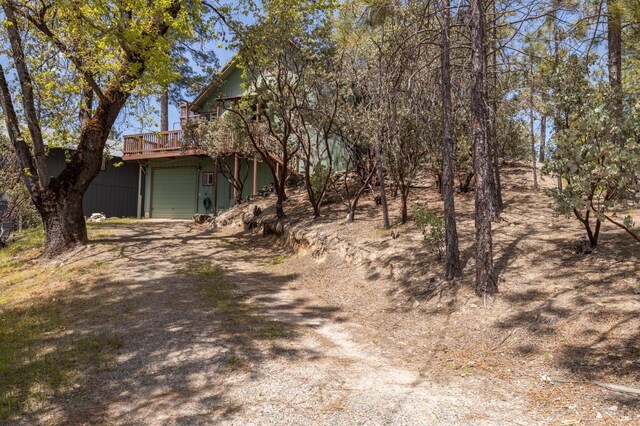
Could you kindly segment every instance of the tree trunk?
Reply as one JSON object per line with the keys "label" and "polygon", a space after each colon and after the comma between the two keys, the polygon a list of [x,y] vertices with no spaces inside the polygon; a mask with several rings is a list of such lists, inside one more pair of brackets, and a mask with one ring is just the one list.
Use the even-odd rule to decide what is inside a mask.
{"label": "tree trunk", "polygon": [[401,192],[401,223],[404,224],[407,222],[408,218],[408,204],[409,188],[405,188],[403,187],[400,192]]}
{"label": "tree trunk", "polygon": [[537,161],[536,160],[537,154],[535,146],[534,120],[533,109],[531,106],[530,115],[530,139],[532,158],[533,187],[534,191],[538,193],[537,165]]}
{"label": "tree trunk", "polygon": [[472,87],[472,113],[473,155],[474,171],[476,180],[475,203],[476,253],[476,292],[481,295],[496,293],[498,289],[495,277],[492,248],[492,223],[491,163],[487,135],[485,76],[484,34],[485,24],[485,9],[483,0],[471,0]]}
{"label": "tree trunk", "polygon": [[286,217],[284,210],[284,202],[286,199],[286,193],[287,163],[288,159],[285,155],[286,160],[282,167],[276,168],[278,169],[276,185],[276,194],[277,198],[276,203],[276,215],[280,220]]}
{"label": "tree trunk", "polygon": [[498,21],[498,16],[496,8],[496,1],[492,1],[493,20],[492,31],[492,65],[493,69],[492,76],[492,87],[493,85],[492,104],[493,110],[491,116],[491,123],[490,152],[493,163],[493,173],[495,188],[495,195],[494,206],[496,210],[494,217],[495,220],[499,219],[500,213],[504,206],[502,194],[501,180],[499,158],[499,147],[497,129],[498,95],[498,65],[497,61],[498,41],[497,31]]}
{"label": "tree trunk", "polygon": [[[546,116],[543,111],[541,114],[540,127],[540,137],[539,158],[539,162],[543,164],[545,160],[546,136]],[[543,93],[543,104],[546,104],[547,99]]]}
{"label": "tree trunk", "polygon": [[[377,125],[378,129],[375,145],[376,167],[377,179],[380,186],[380,195],[383,218],[383,225],[384,229],[388,229],[390,226],[388,211],[388,206],[385,187],[382,153],[382,128],[381,105],[383,93],[383,68],[384,62],[381,50],[378,54],[378,109],[377,113],[378,121]],[[384,46],[385,42],[385,25],[381,25],[381,45]]]}
{"label": "tree trunk", "polygon": [[444,204],[445,239],[446,259],[445,276],[448,280],[462,276],[455,214],[454,193],[454,166],[453,162],[454,152],[454,143],[451,129],[452,125],[451,120],[452,103],[451,96],[449,28],[450,24],[450,0],[444,0],[443,5],[442,42],[441,65],[443,143],[442,166],[442,173],[440,181],[440,186]]}
{"label": "tree trunk", "polygon": [[168,89],[164,89],[161,95],[160,100],[160,132],[167,132],[169,129],[169,96]]}
{"label": "tree trunk", "polygon": [[41,199],[43,202],[40,211],[43,222],[45,233],[45,257],[54,257],[70,249],[79,244],[86,244],[88,240],[82,203],[83,197],[82,192],[72,189],[64,196],[57,196],[51,192],[44,193]]}
{"label": "tree trunk", "polygon": [[590,216],[590,210],[587,210],[584,217],[574,208],[573,211],[576,217],[583,225],[587,234],[590,244],[594,247],[596,247],[598,243],[600,227],[601,227],[601,223],[599,219],[596,219],[595,229],[593,230],[591,229]]}
{"label": "tree trunk", "polygon": [[382,159],[381,152],[381,142],[379,137],[375,143],[376,157],[376,172],[378,181],[380,188],[381,205],[383,217],[383,227],[387,230],[390,226],[386,193],[385,188],[385,183]]}
{"label": "tree trunk", "polygon": [[[613,91],[613,105],[612,116],[615,128],[619,125],[622,112],[622,95],[621,91],[622,77],[622,25],[621,21],[619,0],[607,0],[607,20],[608,30],[607,34],[608,44],[608,62],[609,82]],[[619,144],[623,141],[618,133],[614,133],[611,138],[615,144]]]}
{"label": "tree trunk", "polygon": [[[364,180],[361,186],[358,190],[350,203],[349,208],[347,219],[347,222],[353,222],[355,219],[355,214],[357,209],[357,205],[361,196],[369,185],[371,181],[376,170],[375,165],[374,166]],[[348,176],[345,173],[345,183]],[[348,190],[346,183],[344,187]]]}
{"label": "tree trunk", "polygon": [[277,199],[275,207],[276,209],[276,216],[280,219],[282,219],[286,217],[284,210],[283,204],[285,200],[285,191],[279,186],[278,185],[277,192]]}
{"label": "tree trunk", "polygon": [[529,98],[530,106],[529,104],[530,134],[530,139],[532,158],[533,187],[534,191],[538,193],[537,167],[537,163],[536,161],[537,153],[535,147],[535,140],[534,117],[534,99],[533,92],[534,88],[533,79],[533,66],[531,66],[530,73],[530,79]]}

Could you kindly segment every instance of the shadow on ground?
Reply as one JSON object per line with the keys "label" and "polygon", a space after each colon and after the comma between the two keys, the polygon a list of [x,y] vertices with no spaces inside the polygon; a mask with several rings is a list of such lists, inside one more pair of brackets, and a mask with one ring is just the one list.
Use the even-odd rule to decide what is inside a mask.
{"label": "shadow on ground", "polygon": [[[303,300],[289,300],[279,295],[296,275],[277,275],[264,268],[251,267],[246,261],[267,265],[275,254],[251,240],[217,240],[207,231],[190,225],[152,224],[119,225],[116,237],[92,241],[92,247],[76,254],[64,267],[96,268],[82,272],[95,278],[92,285],[80,281],[61,291],[47,293],[27,309],[17,307],[0,310],[0,324],[11,322],[15,326],[2,328],[14,332],[17,327],[40,327],[42,332],[24,329],[33,338],[19,343],[22,351],[36,355],[17,360],[10,360],[0,372],[0,393],[11,396],[13,410],[7,409],[5,414],[31,408],[31,413],[21,419],[28,422],[38,422],[50,415],[61,424],[126,422],[130,419],[149,418],[151,423],[169,419],[154,418],[160,408],[165,413],[183,413],[184,417],[172,417],[171,422],[216,421],[243,409],[225,397],[233,375],[259,376],[261,363],[283,357],[291,360],[321,356],[313,351],[302,351],[290,344],[301,337],[306,329],[338,315],[339,309],[332,306],[310,306]],[[46,386],[55,396],[38,408],[32,391],[39,386]],[[93,345],[90,358],[76,359],[78,345]],[[112,264],[116,270],[102,274],[95,259]],[[2,344],[12,344],[11,334],[0,334]],[[55,375],[45,365],[56,363]],[[31,373],[22,375],[16,367]]]}

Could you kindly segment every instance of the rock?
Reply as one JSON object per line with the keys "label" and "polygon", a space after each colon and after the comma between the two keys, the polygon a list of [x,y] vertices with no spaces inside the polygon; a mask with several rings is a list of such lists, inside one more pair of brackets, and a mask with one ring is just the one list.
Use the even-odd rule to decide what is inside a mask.
{"label": "rock", "polygon": [[244,230],[249,230],[253,229],[257,227],[256,217],[253,215],[247,215],[243,214],[242,221]]}
{"label": "rock", "polygon": [[213,216],[207,221],[207,225],[206,226],[210,229],[217,229],[217,221],[215,216]]}
{"label": "rock", "polygon": [[601,420],[603,419],[603,417],[602,413],[598,411],[597,413],[596,411],[596,419]]}
{"label": "rock", "polygon": [[538,317],[539,320],[547,323],[550,325],[555,325],[560,319],[558,316],[551,313],[545,312],[541,312]]}
{"label": "rock", "polygon": [[87,220],[87,222],[102,222],[106,220],[107,219],[105,215],[101,213],[93,213]]}
{"label": "rock", "polygon": [[574,243],[574,250],[576,254],[585,255],[585,254],[589,254],[593,252],[593,247],[591,243],[587,240],[582,239]]}
{"label": "rock", "polygon": [[614,413],[618,411],[618,407],[615,405],[608,407],[607,410],[608,411],[612,413]]}
{"label": "rock", "polygon": [[195,223],[199,224],[203,224],[210,220],[211,216],[205,214],[201,214],[197,213],[193,215],[193,219]]}

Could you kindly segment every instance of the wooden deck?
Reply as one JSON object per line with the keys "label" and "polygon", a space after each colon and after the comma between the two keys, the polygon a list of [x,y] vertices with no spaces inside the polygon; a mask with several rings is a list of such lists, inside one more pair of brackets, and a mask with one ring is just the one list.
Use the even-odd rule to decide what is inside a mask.
{"label": "wooden deck", "polygon": [[185,140],[183,130],[175,130],[173,131],[144,133],[124,136],[124,146],[123,150],[124,160],[136,160],[167,157],[174,157],[190,155],[206,155],[206,151],[202,150],[192,142]]}
{"label": "wooden deck", "polygon": [[[123,160],[141,160],[157,158],[164,158],[199,155],[207,155],[207,152],[192,141],[186,140],[184,134],[184,130],[175,130],[164,132],[153,132],[128,135],[124,136]],[[259,143],[266,148],[271,158],[277,163],[282,164],[282,160],[278,155],[274,153],[278,144],[271,136],[262,136]]]}

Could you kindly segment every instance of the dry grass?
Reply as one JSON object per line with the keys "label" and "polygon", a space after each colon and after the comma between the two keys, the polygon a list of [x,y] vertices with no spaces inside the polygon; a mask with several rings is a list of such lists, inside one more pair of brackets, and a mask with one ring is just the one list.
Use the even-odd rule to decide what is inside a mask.
{"label": "dry grass", "polygon": [[288,339],[292,333],[287,329],[287,325],[266,315],[266,310],[263,305],[255,301],[248,301],[247,296],[242,293],[219,265],[203,260],[188,262],[184,272],[197,280],[201,288],[202,294],[214,305],[218,312],[226,316],[230,322],[230,326],[245,337],[254,339],[274,342],[281,339]]}
{"label": "dry grass", "polygon": [[[606,407],[617,405],[617,419],[638,419],[640,400],[593,388],[588,381],[595,380],[626,384],[640,389],[640,316],[640,246],[620,230],[606,223],[602,225],[601,244],[592,255],[576,256],[571,245],[585,233],[575,218],[558,217],[549,206],[551,199],[531,189],[531,170],[525,167],[511,166],[503,169],[503,186],[506,205],[500,222],[494,224],[494,259],[501,292],[494,298],[482,301],[473,292],[474,250],[473,193],[455,195],[460,246],[464,269],[464,277],[450,285],[442,281],[443,265],[430,251],[414,223],[399,224],[400,200],[390,200],[392,229],[400,234],[397,239],[390,239],[390,231],[380,229],[381,213],[370,195],[363,198],[355,223],[346,225],[340,205],[325,207],[323,221],[312,221],[304,195],[291,194],[287,212],[290,221],[304,229],[309,228],[337,241],[346,241],[359,255],[344,256],[365,269],[365,283],[352,285],[348,274],[322,284],[309,281],[309,290],[326,297],[325,302],[338,305],[363,326],[361,338],[368,340],[402,363],[427,371],[433,379],[444,382],[467,380],[496,383],[516,394],[524,390],[533,410],[562,414],[561,418],[593,419],[599,410],[607,421]],[[414,190],[411,196],[410,212],[415,206],[426,206],[433,211],[442,211],[442,201],[434,190]],[[576,381],[580,392],[568,392],[568,402],[556,397],[566,385],[561,381]],[[620,217],[629,214],[640,224],[640,209],[636,207],[618,213]],[[540,378],[549,375],[555,382],[543,388]],[[555,179],[544,177],[541,182],[542,188],[554,185]],[[291,271],[310,270],[309,264],[298,267],[287,262]],[[340,272],[325,271],[321,265],[314,273],[334,276]],[[563,411],[568,404],[574,408],[570,416]],[[264,216],[272,213],[265,205]]]}
{"label": "dry grass", "polygon": [[[66,303],[65,292],[79,283],[88,287],[97,281],[109,268],[103,261],[87,259],[81,262],[63,261],[43,263],[39,261],[44,239],[43,230],[37,228],[23,231],[17,234],[14,242],[0,252],[0,356],[0,420],[6,420],[26,412],[33,412],[44,406],[50,398],[70,391],[75,383],[91,368],[108,368],[122,343],[122,337],[116,334],[87,333],[77,334],[70,331],[72,319],[77,315],[81,315],[90,307],[80,301]],[[109,229],[90,229],[91,238],[107,238],[113,234]]]}

